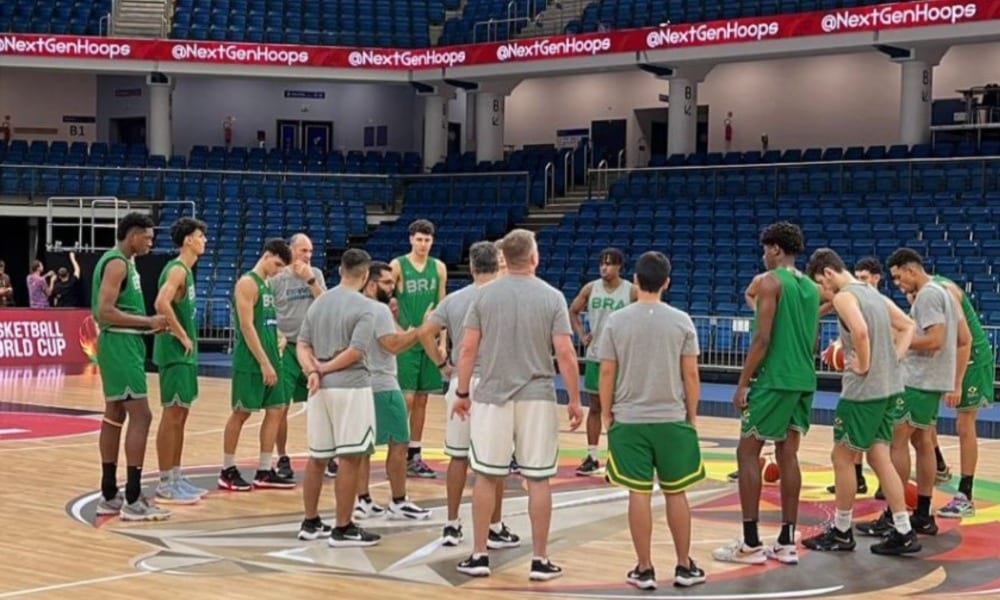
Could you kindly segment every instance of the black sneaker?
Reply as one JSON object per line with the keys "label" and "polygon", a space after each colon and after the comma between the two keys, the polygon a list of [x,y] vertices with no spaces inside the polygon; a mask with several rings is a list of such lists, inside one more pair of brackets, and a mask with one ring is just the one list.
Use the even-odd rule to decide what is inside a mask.
{"label": "black sneaker", "polygon": [[871,552],[880,555],[898,555],[915,553],[920,551],[922,547],[917,537],[917,533],[913,530],[905,534],[900,534],[897,530],[893,529],[882,541],[871,546]]}
{"label": "black sneaker", "polygon": [[910,516],[911,527],[917,533],[923,535],[936,536],[939,530],[933,515],[926,517],[919,517],[914,514]]}
{"label": "black sneaker", "polygon": [[269,470],[258,470],[254,477],[253,486],[261,488],[284,489],[291,489],[295,487],[295,482],[287,479],[281,478],[273,468]]}
{"label": "black sneaker", "polygon": [[329,545],[336,548],[343,547],[367,547],[376,545],[382,537],[380,535],[366,531],[352,522],[343,528],[337,527],[332,530],[329,541]]}
{"label": "black sneaker", "polygon": [[704,583],[707,577],[705,571],[696,565],[694,561],[689,556],[689,567],[684,567],[679,565],[675,568],[674,585],[680,587],[689,587],[695,585]]}
{"label": "black sneaker", "polygon": [[411,477],[427,479],[432,479],[437,477],[437,473],[427,465],[419,455],[418,455],[408,462],[407,471],[407,476]]}
{"label": "black sneaker", "polygon": [[336,478],[338,470],[338,465],[335,458],[331,458],[328,462],[324,472],[325,477],[330,478]]}
{"label": "black sneaker", "polygon": [[520,537],[512,533],[507,527],[505,523],[501,523],[501,530],[495,533],[491,528],[488,534],[487,547],[490,549],[498,549],[511,548],[520,546]]}
{"label": "black sneaker", "polygon": [[739,470],[732,472],[727,475],[727,480],[730,482],[737,482],[739,478]]}
{"label": "black sneaker", "polygon": [[823,533],[813,537],[807,538],[802,541],[803,546],[811,550],[820,551],[852,551],[856,548],[856,543],[850,530],[846,532],[839,531],[835,526],[829,525]]}
{"label": "black sneaker", "polygon": [[885,497],[881,487],[879,486],[876,491],[874,495],[875,499],[884,501]]}
{"label": "black sneaker", "polygon": [[642,571],[637,564],[632,570],[627,573],[626,580],[627,583],[639,589],[648,590],[655,590],[657,587],[654,568],[652,567]]}
{"label": "black sneaker", "polygon": [[291,462],[289,456],[281,456],[277,462],[276,471],[279,477],[283,479],[292,480],[294,477],[294,471],[291,466]]}
{"label": "black sneaker", "polygon": [[463,534],[461,525],[450,526],[452,525],[446,525],[443,530],[442,535],[443,545],[448,546],[457,546],[463,541]]}
{"label": "black sneaker", "polygon": [[248,491],[252,490],[252,485],[244,480],[236,466],[232,466],[221,471],[219,478],[217,482],[219,488],[234,491]]}
{"label": "black sneaker", "polygon": [[855,530],[860,534],[864,536],[875,537],[883,537],[889,534],[893,529],[892,516],[884,511],[877,520],[859,523],[855,526]]}
{"label": "black sneaker", "polygon": [[588,455],[576,470],[576,476],[591,476],[597,474],[600,469],[600,465],[599,461],[594,459]]}
{"label": "black sneaker", "polygon": [[322,522],[318,516],[312,519],[304,519],[301,524],[297,538],[301,540],[313,540],[330,537],[332,531],[332,527]]}
{"label": "black sneaker", "polygon": [[535,581],[548,581],[562,576],[562,569],[554,564],[548,559],[533,559],[529,575],[529,579]]}
{"label": "black sneaker", "polygon": [[488,554],[484,554],[477,556],[471,555],[456,566],[457,570],[462,573],[470,576],[479,577],[485,577],[491,574],[489,563],[489,558]]}
{"label": "black sneaker", "polygon": [[[867,494],[868,490],[866,480],[862,479],[857,488],[857,494],[860,495]],[[836,493],[836,485],[831,485],[826,488],[827,493],[834,494]]]}

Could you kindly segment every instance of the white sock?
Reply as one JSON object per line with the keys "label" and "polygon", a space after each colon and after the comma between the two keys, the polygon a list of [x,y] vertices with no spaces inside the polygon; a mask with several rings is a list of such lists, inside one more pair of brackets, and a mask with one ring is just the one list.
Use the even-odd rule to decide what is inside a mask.
{"label": "white sock", "polygon": [[161,484],[165,484],[169,483],[173,481],[173,470],[166,470],[168,471],[161,472],[159,478]]}
{"label": "white sock", "polygon": [[495,533],[500,533],[502,530],[503,522],[501,521],[499,522],[490,524],[490,530]]}
{"label": "white sock", "polygon": [[266,471],[271,470],[272,466],[272,458],[273,454],[270,452],[261,452],[259,460],[259,470]]}
{"label": "white sock", "polygon": [[834,524],[837,530],[845,533],[850,531],[853,517],[853,510],[846,510],[846,511],[837,509],[836,511]]}
{"label": "white sock", "polygon": [[594,445],[595,446],[588,446],[587,452],[590,458],[595,461],[598,459],[598,446]]}
{"label": "white sock", "polygon": [[909,514],[905,510],[897,513],[893,513],[893,523],[894,527],[900,534],[905,535],[909,533],[912,529]]}
{"label": "white sock", "polygon": [[181,467],[179,466],[175,466],[171,471],[171,475],[173,480],[179,480],[182,478],[182,474]]}
{"label": "white sock", "polygon": [[446,522],[446,526],[451,527],[460,527],[461,525],[461,519],[459,518],[460,519],[449,520]]}
{"label": "white sock", "polygon": [[227,469],[235,466],[235,454],[224,454],[223,469]]}

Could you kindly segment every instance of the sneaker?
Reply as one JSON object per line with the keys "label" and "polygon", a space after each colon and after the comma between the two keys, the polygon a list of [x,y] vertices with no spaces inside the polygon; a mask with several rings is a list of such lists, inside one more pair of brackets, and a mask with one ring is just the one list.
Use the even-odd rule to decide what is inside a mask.
{"label": "sneaker", "polygon": [[796,565],[800,561],[797,552],[797,548],[795,544],[785,544],[775,543],[774,545],[765,547],[764,552],[766,558],[777,561],[783,564]]}
{"label": "sneaker", "polygon": [[879,486],[876,491],[874,495],[874,499],[884,501],[885,497],[881,487]]}
{"label": "sneaker", "polygon": [[437,473],[430,468],[418,455],[408,462],[407,476],[411,477],[431,479],[437,477]]}
{"label": "sneaker", "polygon": [[949,467],[945,466],[943,467],[945,468],[936,470],[935,482],[938,484],[942,484],[950,482],[952,475]]}
{"label": "sneaker", "polygon": [[561,568],[552,563],[548,558],[544,559],[533,559],[529,575],[529,579],[533,581],[548,581],[560,577],[563,573]]}
{"label": "sneaker", "polygon": [[916,532],[912,530],[906,534],[901,534],[893,528],[890,532],[882,541],[871,546],[871,552],[875,554],[884,555],[896,555],[909,554],[919,552],[922,548],[921,544],[918,539]]}
{"label": "sneaker", "polygon": [[252,485],[244,480],[236,466],[233,466],[221,471],[220,476],[217,483],[219,488],[234,491],[248,491],[252,490]]}
{"label": "sneaker", "polygon": [[376,545],[382,537],[380,535],[366,531],[352,522],[343,528],[333,528],[328,543],[332,547],[368,547]]}
{"label": "sneaker", "polygon": [[431,516],[431,511],[420,507],[412,502],[408,498],[400,503],[390,502],[386,515],[388,519],[407,520],[425,520]]}
{"label": "sneaker", "polygon": [[338,465],[335,458],[331,458],[328,462],[324,472],[324,476],[328,478],[336,478],[338,471]]}
{"label": "sneaker", "polygon": [[386,508],[376,503],[372,500],[367,500],[357,499],[355,505],[353,513],[353,518],[359,520],[364,520],[369,518],[381,516],[385,514]]}
{"label": "sneaker", "polygon": [[879,518],[873,521],[862,522],[855,525],[855,529],[860,535],[871,537],[884,537],[894,530],[893,522],[891,515],[883,511]]}
{"label": "sneaker", "polygon": [[461,524],[458,525],[446,525],[443,530],[442,535],[442,542],[444,546],[457,546],[463,541],[463,534]]}
{"label": "sneaker", "polygon": [[161,481],[157,486],[155,490],[155,497],[158,503],[171,504],[187,505],[196,503],[200,501],[200,496],[189,494],[181,485],[180,480],[171,480],[169,481]]}
{"label": "sneaker", "polygon": [[741,541],[735,541],[732,544],[713,550],[712,555],[714,559],[723,562],[729,562],[747,564],[761,565],[766,563],[767,557],[763,546],[753,547],[749,547]]}
{"label": "sneaker", "polygon": [[179,479],[176,480],[184,491],[191,495],[195,495],[199,497],[203,497],[209,493],[209,490],[196,486],[186,477],[182,475]]}
{"label": "sneaker", "polygon": [[637,564],[632,570],[627,573],[626,582],[630,585],[643,590],[655,590],[657,587],[654,568],[650,567],[645,570],[641,570]]}
{"label": "sneaker", "polygon": [[471,555],[456,566],[457,570],[462,573],[470,576],[479,577],[485,577],[491,574],[489,563],[489,558],[488,554],[482,554],[478,556]]}
{"label": "sneaker", "polygon": [[294,479],[294,471],[291,466],[291,462],[289,456],[282,456],[277,460],[276,471],[280,478],[290,480]]}
{"label": "sneaker", "polygon": [[829,525],[823,533],[803,540],[802,542],[805,547],[811,550],[820,551],[853,551],[857,545],[850,529],[846,532],[841,532],[832,525]]}
{"label": "sneaker", "polygon": [[[868,490],[866,480],[862,479],[859,484],[857,488],[857,494],[862,495],[867,494]],[[826,488],[827,493],[834,494],[836,493],[836,485],[831,485]]]}
{"label": "sneaker", "polygon": [[730,482],[737,482],[739,478],[739,470],[729,473],[726,479]]}
{"label": "sneaker", "polygon": [[600,463],[598,460],[594,459],[588,455],[582,462],[580,466],[576,470],[576,476],[591,476],[599,473],[600,469]]}
{"label": "sneaker", "polygon": [[492,549],[497,549],[512,548],[520,546],[520,537],[513,533],[507,528],[506,524],[501,522],[501,528],[498,533],[491,528],[488,533],[487,548]]}
{"label": "sneaker", "polygon": [[514,457],[512,455],[511,461],[509,466],[509,470],[511,474],[520,474],[520,469],[519,465]]}
{"label": "sneaker", "polygon": [[125,503],[121,509],[120,518],[124,521],[160,521],[169,518],[171,513],[168,511],[148,502],[146,498],[141,496],[134,503]]}
{"label": "sneaker", "polygon": [[312,519],[304,519],[301,524],[297,537],[301,540],[305,540],[309,541],[324,538],[330,538],[333,529],[330,525],[323,523],[319,516]]}
{"label": "sneaker", "polygon": [[912,529],[919,534],[933,536],[937,535],[939,530],[933,515],[926,517],[919,517],[913,514],[910,519]]}
{"label": "sneaker", "polygon": [[958,492],[948,504],[936,511],[936,515],[943,518],[955,518],[970,517],[975,515],[975,508],[972,502],[963,493]]}
{"label": "sneaker", "polygon": [[291,480],[280,477],[273,468],[268,470],[258,470],[255,474],[253,483],[254,487],[278,489],[291,489],[295,487],[295,482]]}
{"label": "sneaker", "polygon": [[96,514],[99,516],[115,516],[119,515],[124,504],[124,498],[122,492],[118,492],[112,499],[108,500],[102,496],[96,507]]}
{"label": "sneaker", "polygon": [[679,565],[675,568],[674,585],[680,587],[688,587],[699,584],[704,583],[707,577],[705,571],[696,565],[693,559],[688,558],[689,566],[685,567]]}

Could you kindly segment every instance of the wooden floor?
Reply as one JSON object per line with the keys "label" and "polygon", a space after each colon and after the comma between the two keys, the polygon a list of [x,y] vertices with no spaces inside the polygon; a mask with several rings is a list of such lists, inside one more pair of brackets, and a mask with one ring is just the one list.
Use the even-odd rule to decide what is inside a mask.
{"label": "wooden floor", "polygon": [[[995,440],[982,440],[977,516],[962,523],[940,521],[942,534],[925,540],[925,551],[916,558],[874,558],[862,537],[855,553],[832,555],[803,552],[800,566],[739,567],[712,562],[710,550],[740,535],[737,489],[725,477],[734,467],[736,420],[702,418],[699,425],[710,479],[690,492],[695,521],[693,558],[710,573],[707,585],[680,591],[669,585],[673,572],[673,549],[662,516],[654,534],[654,559],[662,587],[655,593],[639,593],[624,584],[624,575],[633,564],[622,491],[597,478],[577,478],[572,474],[586,448],[583,433],[561,433],[563,453],[559,478],[555,479],[551,557],[565,569],[565,577],[542,585],[529,583],[530,540],[522,481],[509,478],[505,520],[525,541],[521,548],[492,553],[494,576],[474,581],[454,572],[454,564],[470,551],[469,539],[460,548],[443,548],[436,543],[444,517],[444,481],[409,481],[411,499],[436,510],[428,523],[371,522],[370,527],[384,534],[382,545],[371,549],[332,550],[322,542],[299,542],[295,537],[302,510],[300,491],[213,492],[196,506],[176,507],[169,522],[130,525],[115,519],[93,520],[100,468],[96,430],[103,404],[96,372],[68,375],[57,369],[0,371],[0,462],[6,483],[0,490],[0,517],[8,519],[0,539],[0,554],[7,562],[0,577],[0,598],[28,596],[42,598],[387,598],[430,599],[509,598],[541,593],[554,598],[687,597],[875,597],[927,593],[950,598],[964,592],[1000,590],[1000,524],[1000,467]],[[197,483],[212,487],[221,461],[222,426],[229,411],[229,380],[203,378],[200,399],[190,415],[184,460]],[[833,514],[832,497],[823,490],[833,479],[828,463],[831,435],[828,427],[815,427],[800,453],[805,471],[800,532],[809,536]],[[432,398],[425,438],[425,457],[443,475],[443,401]],[[777,487],[764,486],[763,532],[769,538],[777,533]],[[257,416],[246,427],[237,458],[249,469],[257,458]],[[291,449],[300,468],[305,448],[305,414],[293,408]],[[380,467],[373,475],[373,495],[384,503],[388,490]],[[869,497],[858,503],[856,519],[875,514],[881,505]],[[941,438],[947,459],[957,473],[957,439]],[[155,477],[155,445],[151,435],[146,462],[150,485]],[[325,515],[332,514],[332,481],[328,479],[321,506]],[[955,488],[944,486],[935,495],[935,506],[945,503]],[[462,509],[467,530],[471,523],[467,504]],[[156,390],[156,375],[150,375],[150,390]]]}

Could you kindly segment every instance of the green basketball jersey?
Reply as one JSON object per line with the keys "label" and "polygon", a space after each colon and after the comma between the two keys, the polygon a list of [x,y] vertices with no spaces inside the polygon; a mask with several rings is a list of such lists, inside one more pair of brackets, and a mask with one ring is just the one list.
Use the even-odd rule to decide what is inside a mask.
{"label": "green basketball jersey", "polygon": [[404,329],[421,325],[427,309],[438,302],[440,281],[437,268],[437,259],[429,258],[423,270],[417,270],[407,256],[398,257],[402,276],[402,288],[397,290],[397,298],[399,310],[398,315],[399,325]]}
{"label": "green basketball jersey", "polygon": [[[769,271],[780,281],[781,290],[772,327],[769,348],[756,373],[754,387],[793,391],[815,391],[817,382],[814,358],[818,331],[820,298],[817,285],[801,273],[783,267]],[[756,315],[753,324],[753,330],[757,331]]]}
{"label": "green basketball jersey", "polygon": [[170,271],[177,265],[185,270],[185,295],[179,300],[171,300],[171,307],[182,328],[194,344],[194,350],[190,355],[186,354],[184,347],[174,335],[168,331],[156,336],[154,341],[153,358],[155,364],[159,366],[165,366],[173,364],[197,364],[197,334],[194,278],[192,272],[184,262],[176,258],[167,263],[159,276],[159,284],[161,288],[166,283]]}
{"label": "green basketball jersey", "polygon": [[105,252],[99,260],[95,268],[92,283],[92,315],[101,332],[107,331],[127,333],[139,333],[138,331],[125,328],[119,328],[103,322],[99,319],[99,304],[100,290],[105,267],[113,260],[122,260],[127,268],[127,273],[120,290],[115,306],[122,312],[146,317],[145,303],[141,286],[141,280],[133,261],[128,258],[116,247]]}
{"label": "green basketball jersey", "polygon": [[[265,353],[274,369],[278,369],[280,362],[278,347],[277,318],[275,300],[269,284],[260,277],[254,271],[250,271],[243,276],[250,277],[257,285],[258,296],[253,309],[253,324]],[[260,366],[247,345],[240,328],[239,316],[234,298],[232,314],[235,332],[235,344],[233,354],[232,368],[234,372],[251,373],[261,373]]]}
{"label": "green basketball jersey", "polygon": [[[970,359],[972,364],[993,364],[992,347],[979,318],[967,294],[963,293],[961,303],[962,311],[970,329],[972,345]],[[959,287],[951,280],[941,275],[933,275],[932,280],[939,283],[950,283]]]}

